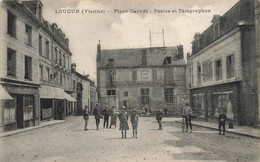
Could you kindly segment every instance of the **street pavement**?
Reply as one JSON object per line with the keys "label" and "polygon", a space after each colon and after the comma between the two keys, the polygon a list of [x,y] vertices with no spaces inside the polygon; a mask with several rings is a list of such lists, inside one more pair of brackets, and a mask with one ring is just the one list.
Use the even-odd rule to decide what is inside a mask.
{"label": "street pavement", "polygon": [[164,118],[162,123],[163,125],[163,130],[158,130],[158,124],[154,117],[139,117],[138,138],[132,138],[132,131],[130,121],[129,124],[130,129],[127,133],[127,139],[122,139],[120,131],[116,128],[103,128],[103,120],[101,120],[100,127],[101,129],[97,131],[95,128],[95,121],[92,115],[89,121],[88,131],[84,131],[84,121],[82,117],[70,117],[60,124],[47,126],[11,136],[0,138],[0,161],[7,162],[37,161],[47,162],[88,161],[92,162],[101,161],[115,162],[130,161],[182,161],[259,161],[259,139],[228,133],[225,136],[221,135],[215,130],[194,126],[192,133],[181,133],[181,123],[174,122],[179,118],[174,119]]}

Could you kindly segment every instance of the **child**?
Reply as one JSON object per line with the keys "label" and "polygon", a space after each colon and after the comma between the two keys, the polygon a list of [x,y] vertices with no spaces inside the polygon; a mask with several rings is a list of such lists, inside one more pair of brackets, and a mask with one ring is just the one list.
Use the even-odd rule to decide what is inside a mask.
{"label": "child", "polygon": [[127,130],[129,130],[128,121],[128,115],[125,109],[126,109],[124,105],[122,108],[121,114],[120,112],[119,116],[120,124],[119,130],[121,130],[122,136],[122,138],[127,138],[126,135]]}
{"label": "child", "polygon": [[84,106],[86,107],[83,109],[83,118],[85,121],[85,125],[84,129],[86,132],[88,123],[89,118],[88,109],[87,111],[88,106]]}
{"label": "child", "polygon": [[137,139],[137,133],[138,119],[137,111],[135,110],[133,110],[131,116],[131,122],[133,130],[133,139],[135,134]]}
{"label": "child", "polygon": [[157,130],[162,130],[162,126],[161,121],[164,114],[162,110],[161,111],[161,107],[157,112],[156,117],[157,120],[159,125],[159,129]]}
{"label": "child", "polygon": [[218,118],[219,122],[219,135],[221,135],[221,125],[223,128],[223,135],[225,135],[225,123],[227,119],[227,117],[223,110],[222,110]]}

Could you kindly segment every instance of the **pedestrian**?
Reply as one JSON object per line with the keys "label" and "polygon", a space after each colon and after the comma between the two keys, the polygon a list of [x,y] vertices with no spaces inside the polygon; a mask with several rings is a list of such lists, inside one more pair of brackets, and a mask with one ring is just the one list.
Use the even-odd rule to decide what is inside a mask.
{"label": "pedestrian", "polygon": [[98,104],[96,104],[96,106],[94,110],[93,111],[93,115],[95,116],[96,124],[96,129],[99,130],[99,125],[101,116]]}
{"label": "pedestrian", "polygon": [[84,129],[86,132],[87,129],[89,117],[88,110],[88,106],[84,106],[86,107],[83,109],[83,118],[85,121],[85,125]]}
{"label": "pedestrian", "polygon": [[186,132],[188,132],[188,125],[190,125],[190,130],[191,128],[190,132],[192,132],[192,125],[191,120],[192,114],[192,110],[188,103],[186,103],[184,108],[183,109],[183,114],[185,119],[186,127]]}
{"label": "pedestrian", "polygon": [[226,114],[225,114],[223,109],[222,109],[220,114],[218,118],[219,124],[219,135],[221,135],[221,125],[223,128],[223,135],[225,135],[225,123],[227,119],[227,118]]}
{"label": "pedestrian", "polygon": [[118,114],[119,114],[116,109],[115,106],[112,106],[112,112],[111,116],[110,127],[109,127],[110,129],[112,125],[116,125],[115,126],[116,129],[117,118]]}
{"label": "pedestrian", "polygon": [[164,115],[164,114],[161,108],[160,107],[156,114],[156,118],[158,122],[159,126],[159,129],[157,130],[162,130],[162,123],[161,125],[162,118]]}
{"label": "pedestrian", "polygon": [[107,104],[105,108],[102,112],[103,117],[104,115],[104,121],[103,128],[106,128],[104,127],[108,128],[109,116],[109,111],[108,110],[109,106]]}
{"label": "pedestrian", "polygon": [[122,138],[127,138],[126,135],[128,129],[129,131],[128,120],[128,115],[126,111],[126,107],[124,106],[123,106],[119,115],[120,125],[119,130],[121,130]]}
{"label": "pedestrian", "polygon": [[137,139],[137,133],[138,119],[138,115],[136,110],[134,109],[131,114],[131,120],[130,118],[131,122],[133,131],[133,138],[136,137]]}

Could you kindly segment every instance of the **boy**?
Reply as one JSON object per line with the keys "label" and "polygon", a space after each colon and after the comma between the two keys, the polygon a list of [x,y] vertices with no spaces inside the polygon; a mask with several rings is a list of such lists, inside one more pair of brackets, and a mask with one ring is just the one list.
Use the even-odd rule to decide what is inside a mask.
{"label": "boy", "polygon": [[136,139],[137,137],[137,133],[138,119],[137,111],[135,110],[133,110],[131,116],[131,122],[133,130],[133,139],[135,135]]}
{"label": "boy", "polygon": [[221,125],[223,128],[223,135],[225,135],[225,123],[227,119],[227,117],[223,110],[221,110],[221,112],[218,118],[219,122],[219,134],[217,135],[221,135]]}
{"label": "boy", "polygon": [[157,120],[159,125],[159,129],[157,130],[162,130],[162,126],[161,121],[164,114],[162,110],[161,111],[161,107],[157,112],[156,117]]}
{"label": "boy", "polygon": [[86,107],[83,109],[83,118],[85,121],[85,125],[84,129],[86,132],[88,123],[89,118],[88,109],[87,111],[88,106],[84,106]]}

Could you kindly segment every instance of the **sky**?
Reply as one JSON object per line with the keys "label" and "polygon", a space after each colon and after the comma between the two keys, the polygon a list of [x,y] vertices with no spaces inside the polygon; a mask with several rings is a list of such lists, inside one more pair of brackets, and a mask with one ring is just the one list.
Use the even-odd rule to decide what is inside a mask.
{"label": "sky", "polygon": [[[163,46],[163,37],[161,33],[164,29],[164,36],[165,46],[172,46],[183,45],[184,53],[191,52],[191,44],[195,32],[202,32],[210,26],[213,15],[222,15],[230,9],[239,0],[41,0],[43,4],[43,18],[51,23],[57,23],[58,25],[70,40],[70,49],[72,53],[72,63],[76,63],[78,72],[82,74],[89,75],[90,79],[96,81],[96,57],[97,45],[100,39],[101,45],[101,49],[141,48],[150,47],[149,31],[160,34],[151,34],[151,41],[152,47],[158,47]],[[197,10],[210,10],[210,12],[204,13],[183,13],[178,9]],[[91,10],[100,10],[105,13],[85,13],[86,9]],[[131,13],[130,10],[139,11],[145,10],[149,13]],[[68,11],[79,11],[79,13],[68,13]],[[163,13],[157,13],[158,9],[164,11]],[[66,13],[60,12],[66,10]],[[170,10],[170,13],[164,12]]]}

